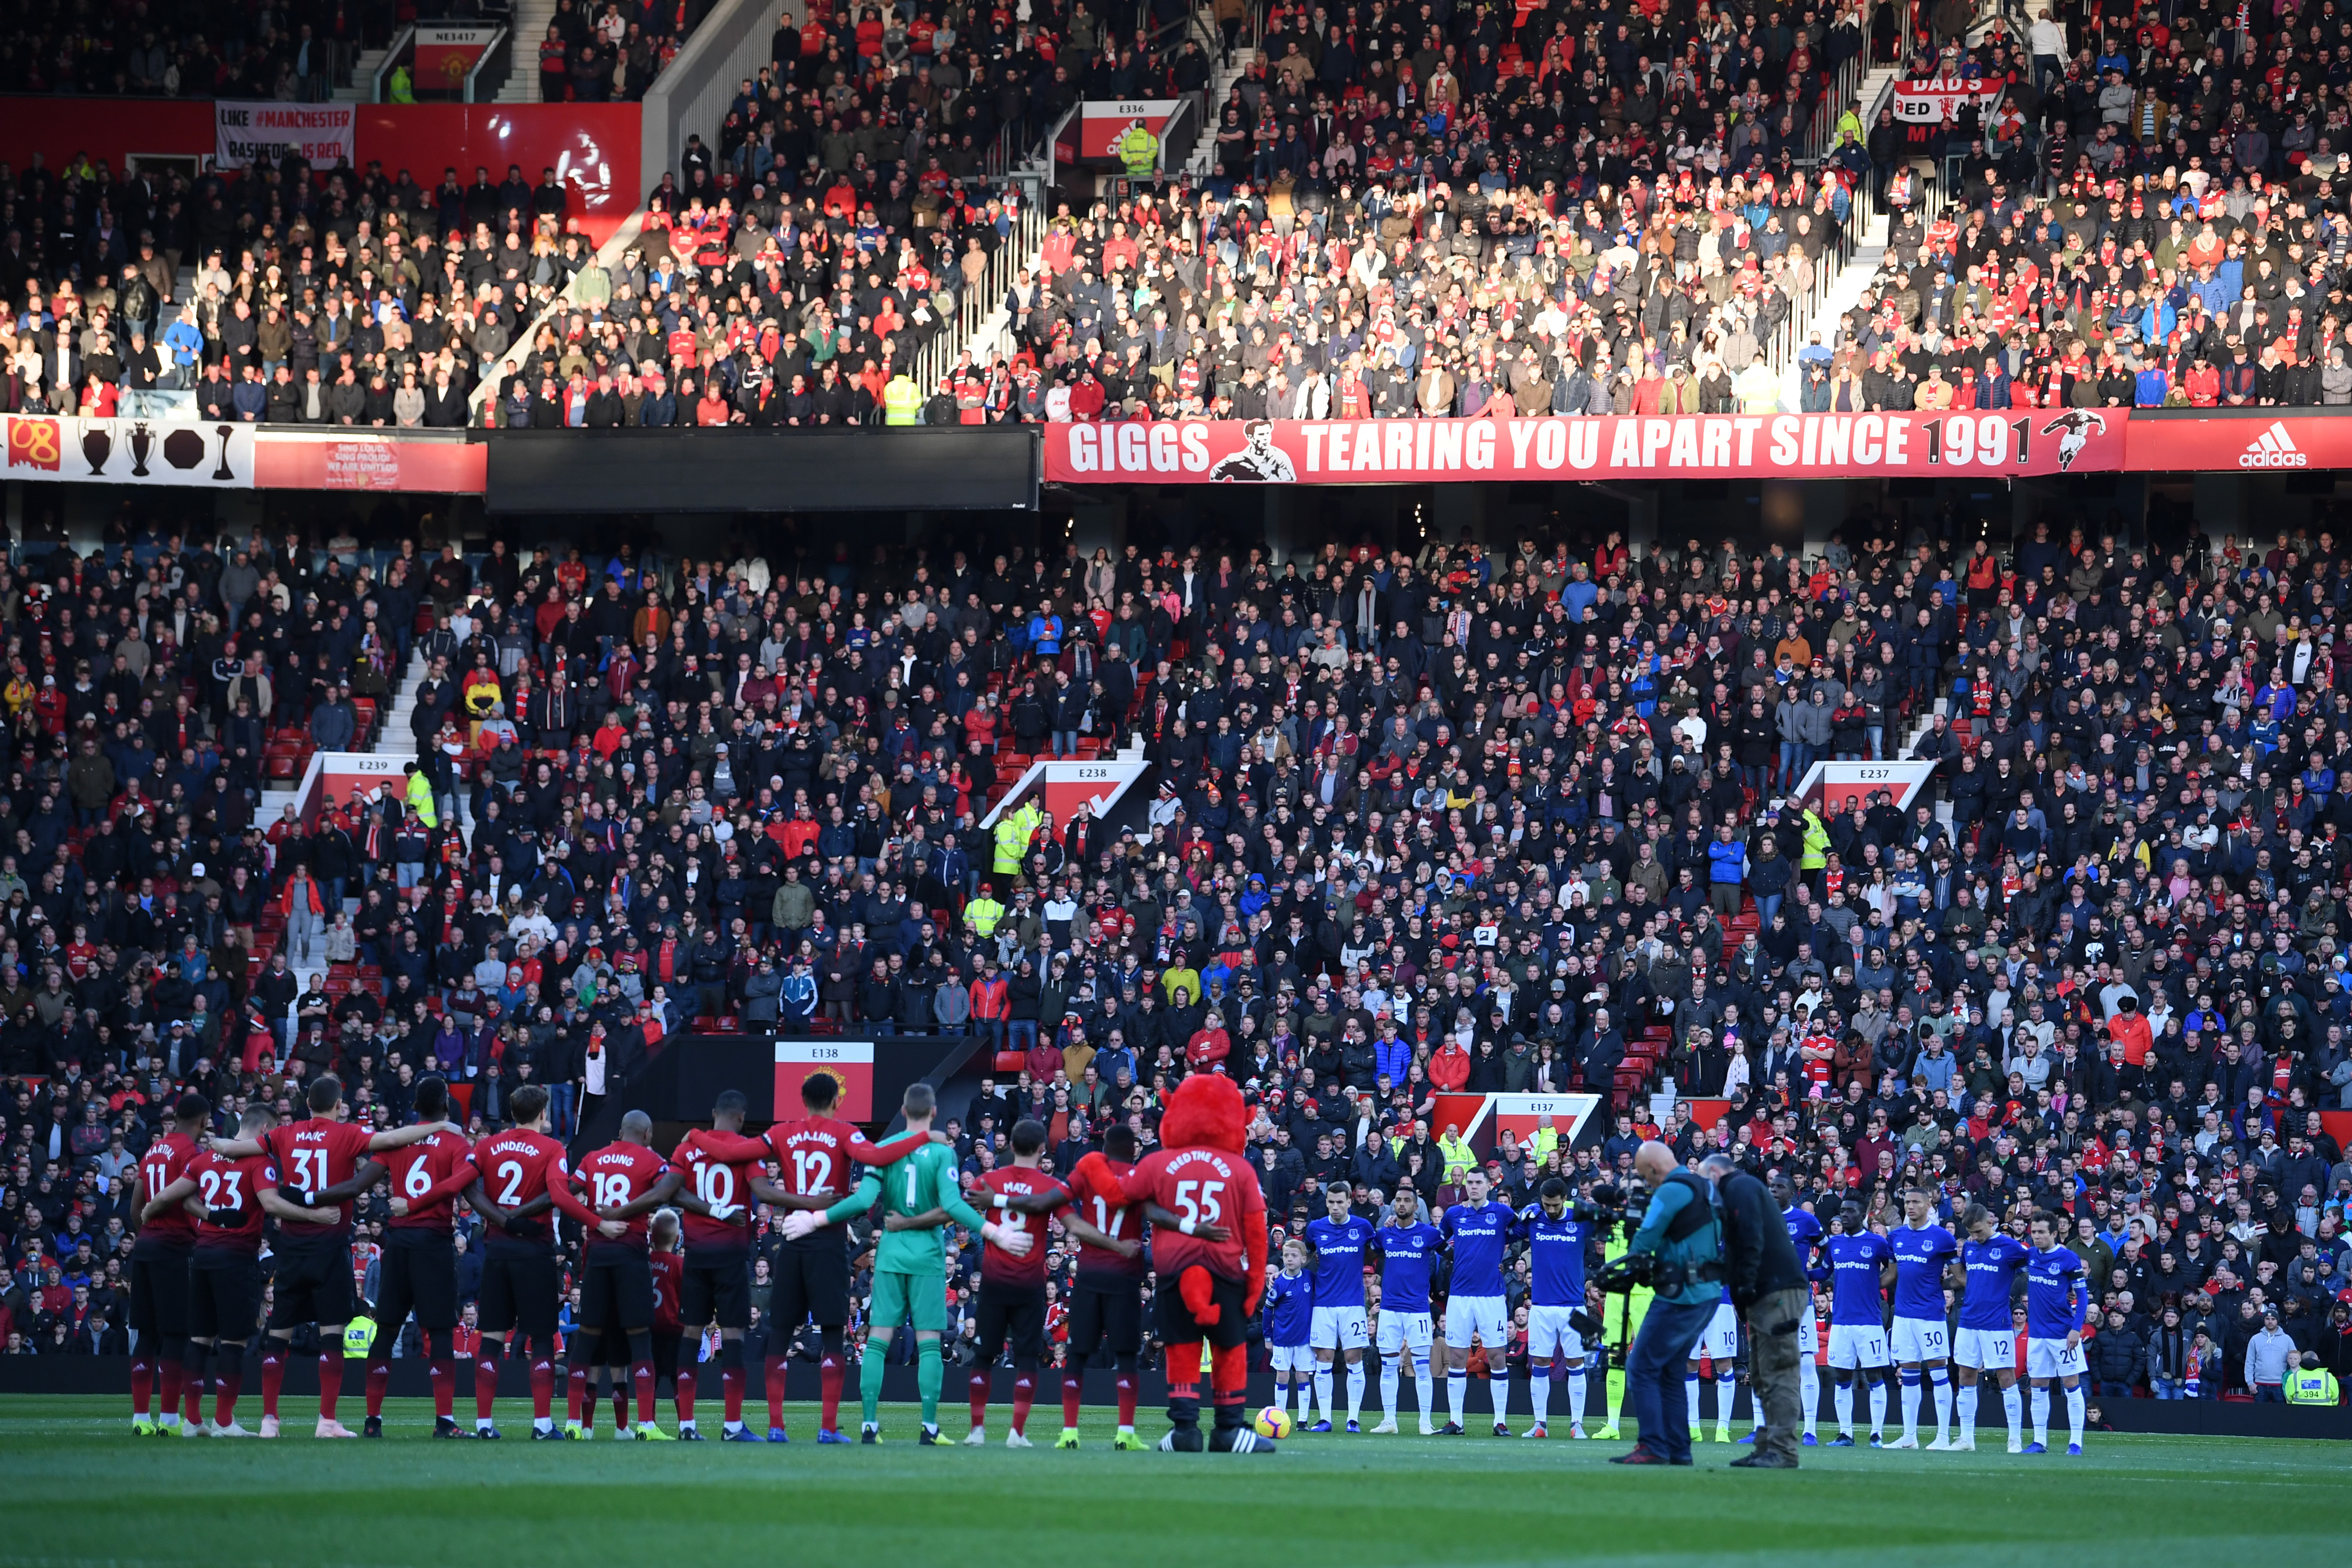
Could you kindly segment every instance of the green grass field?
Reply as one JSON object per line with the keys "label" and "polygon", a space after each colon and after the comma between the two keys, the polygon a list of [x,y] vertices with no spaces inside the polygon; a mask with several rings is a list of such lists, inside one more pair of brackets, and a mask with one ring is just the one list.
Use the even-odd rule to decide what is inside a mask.
{"label": "green grass field", "polygon": [[[239,1568],[529,1567],[562,1560],[600,1565],[953,1563],[956,1568],[1136,1568],[1224,1563],[1444,1568],[1559,1562],[1854,1564],[2223,1562],[2267,1568],[2343,1561],[2347,1451],[2331,1443],[2095,1436],[2084,1458],[1809,1449],[1797,1474],[1725,1469],[1744,1448],[1704,1445],[1696,1469],[1628,1471],[1603,1462],[1620,1445],[1467,1438],[1303,1436],[1264,1458],[1112,1452],[1108,1421],[1090,1418],[1079,1453],[918,1447],[911,1409],[886,1408],[882,1447],[815,1447],[814,1407],[793,1405],[791,1447],[616,1444],[530,1444],[511,1400],[502,1445],[431,1443],[428,1404],[393,1401],[384,1443],[322,1445],[302,1436],[236,1444],[131,1436],[122,1400],[0,1397],[0,1564],[235,1563]],[[1059,1413],[1041,1405],[1032,1432],[1050,1443]],[[943,1410],[951,1435],[963,1424],[960,1404]]]}

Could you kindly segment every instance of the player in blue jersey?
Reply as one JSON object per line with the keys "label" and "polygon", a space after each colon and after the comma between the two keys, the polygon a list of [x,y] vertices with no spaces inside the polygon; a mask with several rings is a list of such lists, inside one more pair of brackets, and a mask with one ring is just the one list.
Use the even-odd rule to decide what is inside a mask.
{"label": "player in blue jersey", "polygon": [[1836,1384],[1834,1399],[1841,1431],[1831,1447],[1853,1447],[1853,1378],[1859,1370],[1870,1387],[1872,1446],[1883,1444],[1889,1365],[1882,1292],[1893,1268],[1893,1254],[1885,1238],[1865,1227],[1859,1205],[1849,1201],[1839,1213],[1837,1231],[1823,1243],[1832,1282],[1832,1320],[1829,1357]]}
{"label": "player in blue jersey", "polygon": [[1370,1222],[1349,1212],[1350,1193],[1344,1183],[1334,1183],[1326,1192],[1327,1215],[1307,1224],[1301,1233],[1314,1265],[1311,1343],[1315,1356],[1314,1388],[1323,1415],[1307,1430],[1327,1433],[1333,1430],[1333,1384],[1335,1357],[1345,1356],[1348,1383],[1347,1431],[1358,1433],[1366,1380],[1362,1361],[1369,1336],[1364,1284],[1365,1263],[1374,1229]]}
{"label": "player in blue jersey", "polygon": [[1287,1408],[1294,1384],[1297,1393],[1298,1423],[1303,1426],[1312,1415],[1310,1374],[1316,1363],[1311,1351],[1312,1283],[1304,1272],[1307,1250],[1295,1238],[1285,1242],[1279,1268],[1269,1268],[1262,1308],[1262,1329],[1276,1382],[1278,1404]]}
{"label": "player in blue jersey", "polygon": [[[1802,1446],[1817,1445],[1820,1335],[1818,1315],[1809,1289],[1805,1308],[1798,1321],[1800,1394],[1803,1408]],[[1811,1211],[1799,1206],[1794,1185],[1784,1173],[1775,1172],[1769,1184],[1773,1195],[1782,1211],[1784,1222],[1800,1258],[1813,1280],[1823,1277],[1814,1259],[1824,1236],[1821,1223]],[[1763,1413],[1759,1406],[1755,1413],[1759,1426],[1763,1423]]]}
{"label": "player in blue jersey", "polygon": [[1581,1420],[1588,1401],[1583,1333],[1576,1324],[1587,1315],[1586,1260],[1591,1228],[1570,1212],[1569,1185],[1560,1178],[1550,1176],[1538,1187],[1538,1202],[1522,1212],[1516,1231],[1528,1245],[1531,1279],[1528,1325],[1529,1376],[1534,1424],[1524,1436],[1533,1438],[1548,1437],[1548,1417],[1553,1380],[1566,1378],[1570,1438],[1581,1441],[1586,1436]]}
{"label": "player in blue jersey", "polygon": [[1958,1426],[1955,1447],[1963,1451],[1974,1450],[1979,1378],[1989,1373],[1999,1380],[2007,1419],[2009,1453],[2021,1452],[2022,1400],[2016,1380],[2016,1349],[2011,1302],[2016,1279],[2028,1263],[2028,1248],[2013,1237],[2000,1232],[1992,1212],[1979,1205],[1972,1205],[1963,1218],[1969,1238],[1960,1250],[1966,1283],[1953,1352],[1958,1380]]}
{"label": "player in blue jersey", "polygon": [[1467,1363],[1474,1340],[1486,1349],[1495,1436],[1507,1436],[1509,1384],[1507,1364],[1511,1338],[1503,1285],[1503,1252],[1517,1216],[1507,1205],[1491,1200],[1486,1173],[1474,1168],[1462,1178],[1465,1201],[1446,1209],[1440,1225],[1452,1247],[1453,1267],[1444,1330],[1450,1419],[1441,1430],[1447,1435],[1461,1435],[1468,1380]]}
{"label": "player in blue jersey", "polygon": [[1395,1197],[1389,1223],[1375,1230],[1371,1246],[1381,1260],[1380,1322],[1377,1349],[1381,1361],[1381,1396],[1385,1418],[1371,1430],[1384,1435],[1397,1432],[1397,1402],[1404,1357],[1412,1357],[1422,1436],[1433,1434],[1433,1379],[1431,1360],[1433,1340],[1432,1279],[1445,1241],[1441,1232],[1421,1220],[1417,1193],[1410,1184],[1402,1184]]}
{"label": "player in blue jersey", "polygon": [[1892,1351],[1899,1371],[1904,1434],[1889,1447],[1916,1450],[1923,1374],[1933,1390],[1937,1419],[1937,1436],[1927,1447],[1932,1451],[1948,1450],[1952,1400],[1948,1367],[1951,1347],[1946,1289],[1963,1282],[1959,1273],[1958,1239],[1935,1221],[1935,1196],[1925,1188],[1913,1186],[1902,1194],[1906,1222],[1887,1238],[1896,1262]]}
{"label": "player in blue jersey", "polygon": [[2074,1250],[2057,1244],[2060,1222],[2053,1214],[2038,1213],[2031,1223],[2032,1253],[2027,1261],[2028,1375],[2032,1384],[2032,1442],[2023,1450],[2029,1454],[2046,1453],[2051,1381],[2062,1381],[2066,1394],[2070,1432],[2069,1455],[2081,1454],[2086,1405],[2080,1381],[2086,1368],[2081,1337],[2089,1309],[2090,1290],[2085,1266]]}

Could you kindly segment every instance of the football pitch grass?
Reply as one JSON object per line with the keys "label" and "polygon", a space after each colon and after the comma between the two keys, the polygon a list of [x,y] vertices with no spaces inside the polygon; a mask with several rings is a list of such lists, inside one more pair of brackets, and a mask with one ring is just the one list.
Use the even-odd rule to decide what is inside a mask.
{"label": "football pitch grass", "polygon": [[[506,1400],[502,1444],[433,1442],[426,1401],[392,1400],[384,1442],[320,1444],[309,1436],[311,1400],[289,1399],[288,1437],[269,1443],[133,1437],[124,1399],[0,1397],[0,1565],[237,1563],[238,1568],[529,1568],[557,1562],[675,1565],[936,1563],[962,1568],[1141,1568],[1215,1563],[1437,1568],[1578,1561],[1771,1564],[2227,1563],[2262,1567],[2343,1562],[2352,1450],[2336,1443],[2093,1435],[2085,1457],[2011,1457],[1993,1445],[1972,1455],[1806,1449],[1798,1473],[1725,1469],[1746,1447],[1703,1444],[1696,1468],[1630,1470],[1603,1462],[1624,1445],[1490,1437],[1295,1436],[1273,1457],[1115,1453],[1105,1413],[1089,1411],[1079,1452],[1052,1451],[1059,1409],[1041,1404],[1031,1425],[1035,1450],[1008,1451],[999,1406],[987,1449],[919,1447],[912,1407],[886,1406],[882,1447],[817,1447],[814,1405],[790,1405],[791,1446],[616,1444],[608,1419],[591,1444],[530,1443],[527,1405]],[[951,1442],[968,1426],[961,1403],[941,1407]],[[1147,1410],[1138,1428],[1155,1443],[1165,1425]],[[258,1399],[247,1394],[239,1419],[257,1425]],[[342,1413],[356,1426],[362,1402],[346,1394]]]}

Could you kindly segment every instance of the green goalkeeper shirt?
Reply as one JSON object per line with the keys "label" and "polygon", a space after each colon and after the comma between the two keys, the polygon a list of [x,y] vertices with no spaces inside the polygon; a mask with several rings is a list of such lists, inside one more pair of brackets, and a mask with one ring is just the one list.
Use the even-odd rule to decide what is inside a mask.
{"label": "green goalkeeper shirt", "polygon": [[[935,1208],[944,1209],[955,1222],[978,1234],[985,1221],[961,1196],[952,1147],[930,1142],[880,1172],[881,1214],[914,1217]],[[945,1226],[926,1229],[877,1232],[876,1269],[895,1273],[944,1276]],[[870,1175],[858,1190],[825,1212],[826,1223],[836,1223],[869,1210],[873,1202]]]}

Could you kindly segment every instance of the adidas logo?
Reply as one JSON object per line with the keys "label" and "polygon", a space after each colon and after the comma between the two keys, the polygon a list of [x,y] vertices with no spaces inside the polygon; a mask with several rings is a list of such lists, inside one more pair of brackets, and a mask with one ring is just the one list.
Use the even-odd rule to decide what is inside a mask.
{"label": "adidas logo", "polygon": [[2305,468],[2309,466],[2309,458],[2296,447],[2283,420],[2276,420],[2257,441],[2251,443],[2237,460],[2242,468]]}

